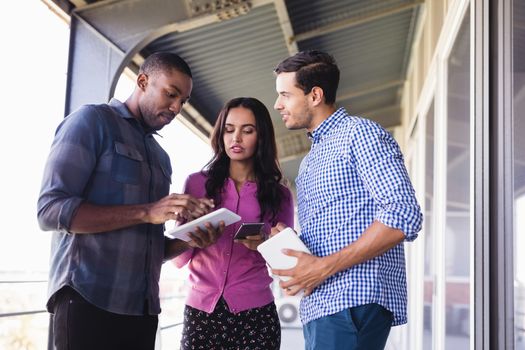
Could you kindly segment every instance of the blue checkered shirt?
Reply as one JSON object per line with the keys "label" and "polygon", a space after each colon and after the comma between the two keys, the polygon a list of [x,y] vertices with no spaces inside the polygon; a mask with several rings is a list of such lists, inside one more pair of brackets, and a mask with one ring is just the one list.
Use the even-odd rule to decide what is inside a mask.
{"label": "blue checkered shirt", "polygon": [[[375,220],[404,232],[406,241],[415,240],[422,223],[422,215],[398,145],[391,135],[374,121],[348,115],[344,108],[340,108],[314,130],[310,136],[312,143],[311,150],[302,161],[296,181],[297,189],[299,223],[301,228],[300,237],[314,255],[322,257],[335,253],[357,240],[366,229]],[[407,322],[406,310],[407,298],[404,248],[402,242],[382,255],[333,275],[315,289],[310,296],[301,299],[301,319],[304,324],[316,319],[336,313],[348,308],[371,303],[380,304],[393,313],[393,326]]]}

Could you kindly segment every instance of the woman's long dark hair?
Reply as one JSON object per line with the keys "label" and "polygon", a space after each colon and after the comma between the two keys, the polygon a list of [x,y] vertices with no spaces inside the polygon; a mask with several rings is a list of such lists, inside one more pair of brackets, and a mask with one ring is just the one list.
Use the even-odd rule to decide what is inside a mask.
{"label": "woman's long dark hair", "polygon": [[274,220],[279,211],[284,195],[281,187],[282,173],[277,158],[277,150],[273,125],[269,112],[263,103],[253,97],[238,97],[227,102],[220,112],[214,127],[211,138],[211,144],[214,151],[214,156],[208,163],[203,171],[207,176],[206,187],[207,196],[214,199],[217,206],[221,201],[221,192],[229,176],[230,159],[226,153],[223,136],[227,117],[229,112],[232,108],[242,107],[250,110],[256,118],[257,146],[255,151],[253,164],[257,189],[257,197],[261,211],[260,220],[262,221],[266,214],[270,214],[270,220]]}

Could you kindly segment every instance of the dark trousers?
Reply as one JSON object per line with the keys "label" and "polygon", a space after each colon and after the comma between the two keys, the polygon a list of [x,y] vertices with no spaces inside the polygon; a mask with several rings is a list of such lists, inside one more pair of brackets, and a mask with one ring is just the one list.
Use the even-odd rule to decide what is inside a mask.
{"label": "dark trousers", "polygon": [[96,307],[89,303],[70,287],[64,287],[57,294],[54,305],[54,314],[53,331],[55,350],[125,350],[153,350],[155,346],[155,339],[159,317],[149,315],[137,316],[122,315],[111,313]]}

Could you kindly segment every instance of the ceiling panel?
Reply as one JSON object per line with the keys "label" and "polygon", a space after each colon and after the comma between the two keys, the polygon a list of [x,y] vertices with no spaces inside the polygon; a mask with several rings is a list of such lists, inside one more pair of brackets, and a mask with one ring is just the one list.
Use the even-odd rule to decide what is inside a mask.
{"label": "ceiling panel", "polygon": [[[272,69],[294,49],[294,44],[299,50],[316,49],[331,53],[339,64],[341,73],[337,104],[346,108],[352,114],[370,117],[386,127],[397,126],[400,121],[400,98],[420,9],[424,0],[319,0],[313,1],[291,0],[214,1],[198,0],[199,6],[210,4],[210,8],[233,6],[242,2],[246,13],[227,21],[212,11],[207,11],[204,15],[188,18],[189,14],[166,9],[189,9],[196,4],[195,0],[158,0],[80,1],[52,0],[69,12],[77,6],[86,21],[92,21],[93,28],[111,28],[106,37],[115,42],[124,42],[127,48],[142,35],[159,31],[158,23],[192,21],[191,29],[180,32],[171,32],[148,43],[139,53],[144,57],[157,50],[176,52],[188,61],[194,74],[194,89],[190,102],[203,117],[194,119],[213,124],[222,105],[229,99],[240,96],[258,97],[271,110],[286,177],[294,179],[299,162],[310,146],[303,131],[287,131],[278,114],[272,108],[276,96]],[[133,10],[160,3],[149,13]],[[120,22],[104,26],[100,23],[119,17]],[[198,21],[203,18],[217,15],[215,21]]]}
{"label": "ceiling panel", "polygon": [[208,119],[213,124],[223,103],[232,98],[240,96],[251,96],[259,98],[272,112],[273,119],[280,123],[280,117],[272,108],[276,96],[273,69],[278,62],[288,55],[287,49],[274,6],[271,4],[253,9],[246,15],[227,21],[195,29],[181,33],[171,33],[147,46],[144,55],[160,50],[166,50],[176,52],[186,59],[192,68],[192,72],[194,76],[194,88],[190,103]]}

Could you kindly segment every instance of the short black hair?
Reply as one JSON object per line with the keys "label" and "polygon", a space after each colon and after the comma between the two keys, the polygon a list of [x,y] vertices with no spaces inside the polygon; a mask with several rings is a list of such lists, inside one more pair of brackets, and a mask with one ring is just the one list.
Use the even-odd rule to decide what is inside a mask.
{"label": "short black hair", "polygon": [[184,59],[183,59],[178,55],[172,52],[155,52],[147,57],[141,66],[139,72],[148,75],[154,74],[163,71],[176,70],[182,73],[187,75],[192,78],[191,70],[189,66]]}
{"label": "short black hair", "polygon": [[274,71],[277,75],[284,72],[296,72],[295,76],[298,87],[302,89],[306,95],[316,86],[321,88],[324,93],[326,103],[331,104],[335,103],[337,90],[340,76],[340,72],[334,57],[322,51],[314,50],[307,50],[299,52],[293,56],[287,58],[278,64]]}

